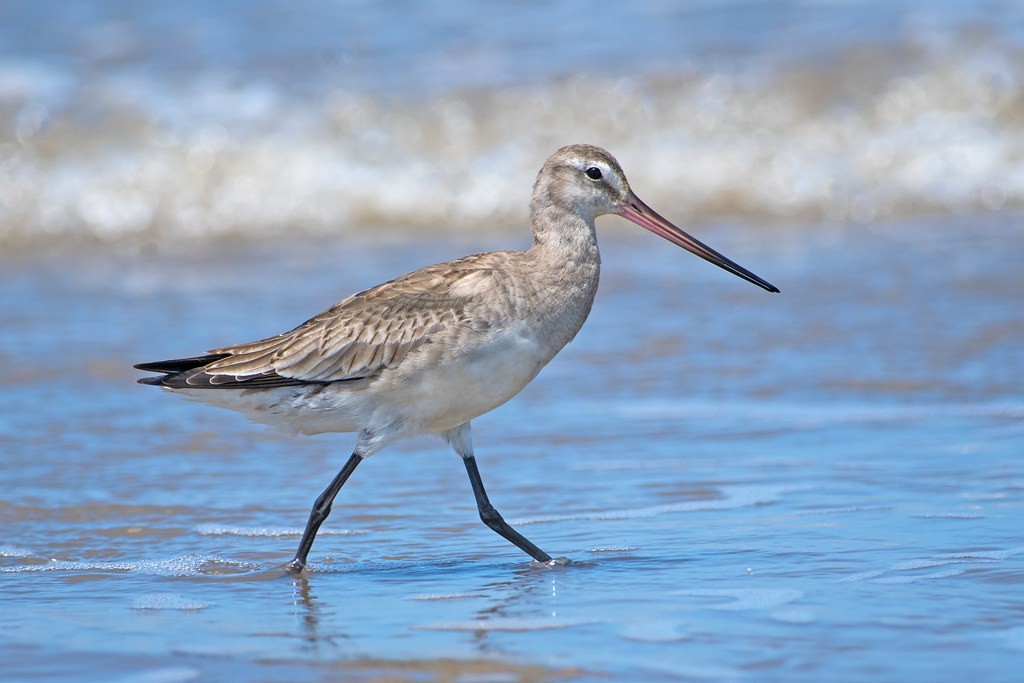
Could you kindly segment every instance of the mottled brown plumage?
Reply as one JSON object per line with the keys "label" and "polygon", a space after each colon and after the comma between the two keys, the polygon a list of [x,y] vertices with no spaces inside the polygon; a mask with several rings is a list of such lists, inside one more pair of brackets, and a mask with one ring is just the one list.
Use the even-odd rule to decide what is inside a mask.
{"label": "mottled brown plumage", "polygon": [[530,250],[483,253],[427,267],[352,296],[286,333],[258,341],[217,348],[204,356],[141,364],[135,367],[164,375],[140,380],[207,402],[240,411],[255,420],[304,433],[355,431],[359,433],[353,456],[315,505],[291,568],[302,569],[316,532],[329,511],[331,501],[356,465],[396,439],[423,433],[439,434],[452,445],[467,467],[483,521],[540,562],[552,559],[506,524],[488,502],[476,468],[470,436],[470,421],[515,396],[577,333],[591,311],[601,268],[594,219],[603,214],[618,214],[769,291],[779,290],[668,223],[634,195],[618,163],[605,150],[585,144],[562,147],[547,160],[537,177],[530,206],[534,240]]}

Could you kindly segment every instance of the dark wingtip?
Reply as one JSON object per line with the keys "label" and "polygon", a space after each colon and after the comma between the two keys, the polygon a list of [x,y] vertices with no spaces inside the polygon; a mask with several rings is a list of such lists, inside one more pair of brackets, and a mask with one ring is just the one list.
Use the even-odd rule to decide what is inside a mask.
{"label": "dark wingtip", "polygon": [[[141,384],[177,389],[183,388],[204,389],[270,388],[325,383],[319,381],[298,379],[281,376],[273,372],[267,372],[256,375],[240,376],[225,374],[207,374],[204,370],[207,365],[232,355],[227,353],[222,353],[193,357],[135,364],[133,368],[144,371],[162,373],[158,376],[140,378],[136,381]],[[363,378],[347,378],[353,380]]]}
{"label": "dark wingtip", "polygon": [[231,354],[223,353],[218,354],[209,354],[193,357],[142,363],[133,365],[134,368],[142,371],[169,374],[174,374],[202,367],[218,360],[228,357]]}
{"label": "dark wingtip", "polygon": [[160,376],[139,378],[137,382],[145,385],[174,387],[175,385],[170,378],[178,377],[183,373],[198,369],[230,355],[231,354],[207,354],[200,356],[134,364],[133,368],[147,372],[161,373]]}

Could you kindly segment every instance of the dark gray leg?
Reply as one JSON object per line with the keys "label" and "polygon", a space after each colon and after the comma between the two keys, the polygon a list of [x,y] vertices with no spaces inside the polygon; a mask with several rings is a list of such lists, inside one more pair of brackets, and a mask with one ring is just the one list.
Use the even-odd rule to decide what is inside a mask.
{"label": "dark gray leg", "polygon": [[294,572],[299,572],[305,567],[308,554],[312,546],[318,530],[330,513],[333,501],[348,478],[363,459],[358,453],[353,453],[338,474],[316,500],[313,506],[294,559],[287,565],[287,569]]}
{"label": "dark gray leg", "polygon": [[546,563],[550,562],[552,558],[506,523],[490,502],[485,491],[474,455],[463,456],[463,461],[467,470],[476,500],[481,520],[490,528],[539,562]]}

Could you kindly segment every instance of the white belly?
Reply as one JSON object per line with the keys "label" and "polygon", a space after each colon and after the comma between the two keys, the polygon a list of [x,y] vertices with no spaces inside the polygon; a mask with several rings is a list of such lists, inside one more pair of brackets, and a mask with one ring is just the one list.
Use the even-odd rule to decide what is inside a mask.
{"label": "white belly", "polygon": [[410,422],[419,422],[424,432],[442,432],[458,426],[503,404],[521,391],[550,360],[553,354],[546,353],[535,338],[510,332],[483,347],[476,349],[450,361],[431,367],[407,377],[388,391],[388,402],[401,407]]}
{"label": "white belly", "polygon": [[522,390],[559,350],[545,347],[537,336],[509,330],[497,334],[486,343],[446,357],[438,362],[404,363],[399,367],[386,370],[373,379],[329,384],[243,390],[221,389],[184,389],[175,391],[197,400],[241,412],[252,420],[289,431],[306,434],[333,432],[373,432],[381,435],[386,442],[422,433],[441,433],[459,426],[503,404]]}

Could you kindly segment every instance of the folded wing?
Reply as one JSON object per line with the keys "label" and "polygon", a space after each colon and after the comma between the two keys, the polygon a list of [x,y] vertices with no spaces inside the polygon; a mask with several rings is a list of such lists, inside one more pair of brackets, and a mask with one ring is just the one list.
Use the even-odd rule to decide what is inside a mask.
{"label": "folded wing", "polygon": [[[266,339],[211,350],[208,355],[135,365],[139,369],[165,374],[161,377],[144,378],[140,382],[173,388],[254,388],[351,381],[370,377],[386,368],[397,366],[412,352],[425,344],[435,343],[453,326],[475,326],[467,312],[473,301],[465,294],[490,278],[492,271],[483,264],[471,268],[473,256],[457,262],[429,267],[352,296],[287,332]],[[474,283],[472,288],[456,286],[462,278]]]}

